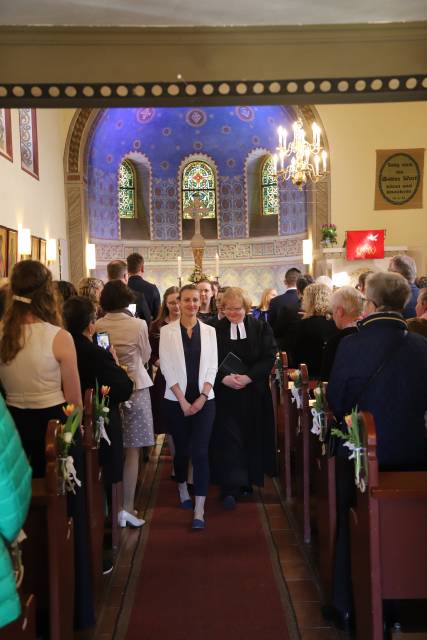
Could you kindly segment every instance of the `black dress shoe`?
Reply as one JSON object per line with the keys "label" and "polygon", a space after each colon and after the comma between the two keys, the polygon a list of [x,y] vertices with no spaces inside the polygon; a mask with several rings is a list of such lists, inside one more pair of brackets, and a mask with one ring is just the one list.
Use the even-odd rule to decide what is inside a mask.
{"label": "black dress shoe", "polygon": [[324,618],[328,621],[333,623],[337,628],[345,632],[349,632],[354,629],[354,620],[353,615],[351,611],[342,611],[338,609],[332,605],[326,605],[321,607],[322,614]]}

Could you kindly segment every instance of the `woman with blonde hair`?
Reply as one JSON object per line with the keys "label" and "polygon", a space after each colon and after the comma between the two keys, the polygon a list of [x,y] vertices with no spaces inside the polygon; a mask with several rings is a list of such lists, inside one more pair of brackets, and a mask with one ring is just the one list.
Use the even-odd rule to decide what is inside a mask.
{"label": "woman with blonde hair", "polygon": [[265,288],[262,293],[260,302],[258,307],[253,308],[252,312],[252,316],[257,319],[268,321],[268,312],[270,301],[277,296],[277,290],[273,288]]}
{"label": "woman with blonde hair", "polygon": [[302,363],[307,365],[310,378],[319,378],[321,372],[323,353],[327,341],[339,331],[330,315],[331,313],[331,291],[327,285],[316,282],[306,287],[303,294],[302,307],[304,314],[303,318],[299,324],[294,355],[294,360],[297,367]]}
{"label": "woman with blonde hair", "polygon": [[271,475],[275,473],[274,420],[271,396],[268,384],[269,376],[275,357],[276,349],[272,328],[265,322],[250,316],[251,303],[246,293],[238,287],[229,287],[223,295],[222,302],[224,317],[216,325],[218,349],[218,372],[215,384],[215,392],[217,400],[217,412],[211,444],[212,473],[214,482],[220,485],[223,504],[226,509],[233,509],[239,496],[251,493],[253,484],[263,486],[265,473]]}
{"label": "woman with blonde hair", "polygon": [[[33,469],[33,478],[43,477],[45,473],[45,436],[48,420],[55,419],[64,422],[63,404],[67,403],[82,406],[82,402],[75,346],[71,334],[63,329],[58,300],[51,273],[42,263],[32,260],[25,260],[16,264],[12,271],[0,336],[0,377],[6,396],[6,402],[21,437],[23,446]],[[74,521],[74,535],[76,570],[75,607],[75,629],[84,629],[95,625],[90,569],[87,516],[84,489],[84,467],[80,430],[76,431],[72,454],[78,477],[82,482],[82,487],[75,485],[75,494],[68,493],[68,510]]]}
{"label": "woman with blonde hair", "polygon": [[104,285],[103,281],[100,279],[92,277],[87,277],[80,279],[78,285],[78,295],[88,298],[91,302],[95,304],[96,310],[97,318],[101,317],[103,313],[100,306],[100,298]]}

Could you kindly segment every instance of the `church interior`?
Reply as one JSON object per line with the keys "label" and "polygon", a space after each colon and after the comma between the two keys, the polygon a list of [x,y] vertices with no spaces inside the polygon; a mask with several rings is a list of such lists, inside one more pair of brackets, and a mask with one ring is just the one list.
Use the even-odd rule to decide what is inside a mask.
{"label": "church interior", "polygon": [[[0,1],[0,282],[24,305],[28,294],[10,290],[11,275],[22,260],[38,260],[50,270],[53,280],[71,282],[77,288],[84,277],[112,282],[107,266],[138,253],[143,259],[143,280],[156,286],[161,298],[174,288],[205,281],[245,293],[241,303],[256,309],[267,289],[283,296],[290,270],[297,269],[300,276],[326,277],[336,295],[340,287],[355,288],[363,272],[386,272],[394,255],[410,257],[418,278],[420,297],[427,286],[427,198],[424,163],[427,134],[427,8],[423,0],[367,2],[278,3],[200,6],[192,0],[181,7],[169,0],[159,4],[102,0],[69,4],[18,0],[8,7]],[[334,568],[339,552],[339,455],[326,453],[318,411],[329,421],[326,404],[319,409],[310,366],[276,355],[268,373],[277,469],[227,509],[210,486],[205,532],[192,532],[185,509],[178,509],[173,469],[173,442],[160,430],[151,445],[129,450],[139,451],[134,519],[145,526],[117,528],[117,506],[123,499],[121,482],[114,482],[110,498],[103,494],[97,444],[85,438],[89,555],[94,616],[76,625],[81,576],[74,568],[73,536],[78,538],[78,519],[70,526],[70,502],[43,478],[34,478],[29,520],[22,527],[29,539],[23,542],[24,577],[18,591],[22,608],[3,628],[0,603],[0,639],[5,640],[143,640],[167,637],[171,640],[225,639],[302,640],[425,640],[427,636],[425,558],[417,563],[410,551],[423,543],[427,528],[427,468],[387,473],[373,466],[371,414],[359,414],[366,441],[360,445],[367,482],[351,512],[352,607],[349,616],[326,615],[325,606],[335,601]],[[353,232],[380,236],[383,245],[355,257],[348,248]],[[305,146],[300,175],[291,163],[299,121]],[[91,434],[94,405],[83,407],[82,423]],[[419,344],[420,371],[427,371],[424,344]],[[106,546],[112,570],[102,571]],[[200,392],[209,405],[211,385]],[[396,374],[403,393],[410,384]],[[378,538],[375,516],[386,533]],[[0,541],[10,543],[0,524]],[[376,383],[376,371],[366,385]]]}

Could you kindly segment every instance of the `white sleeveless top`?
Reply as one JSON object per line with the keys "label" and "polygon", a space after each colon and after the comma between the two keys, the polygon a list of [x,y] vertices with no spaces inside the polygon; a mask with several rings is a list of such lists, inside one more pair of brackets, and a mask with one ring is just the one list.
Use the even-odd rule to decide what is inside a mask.
{"label": "white sleeveless top", "polygon": [[46,322],[39,322],[24,325],[24,335],[25,339],[24,346],[10,363],[6,364],[0,362],[0,378],[6,393],[6,404],[23,409],[41,409],[63,404],[65,400],[61,386],[61,377],[60,366],[53,353],[53,340],[61,328]]}

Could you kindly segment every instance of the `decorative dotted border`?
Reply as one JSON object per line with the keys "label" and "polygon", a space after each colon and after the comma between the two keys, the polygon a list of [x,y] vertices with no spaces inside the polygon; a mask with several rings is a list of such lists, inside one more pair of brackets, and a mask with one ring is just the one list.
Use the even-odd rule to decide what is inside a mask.
{"label": "decorative dotted border", "polygon": [[0,84],[0,104],[21,105],[21,104],[42,106],[45,101],[49,101],[49,107],[59,100],[72,105],[91,104],[105,106],[105,100],[122,102],[143,98],[144,102],[155,100],[159,105],[159,100],[172,99],[217,98],[267,96],[287,97],[316,96],[316,102],[321,96],[325,102],[328,96],[365,96],[370,99],[376,95],[405,94],[405,99],[412,95],[424,100],[427,89],[427,75],[407,75],[403,76],[383,76],[346,78],[250,81],[185,82],[163,83],[145,83],[131,84],[127,83],[59,84]]}

